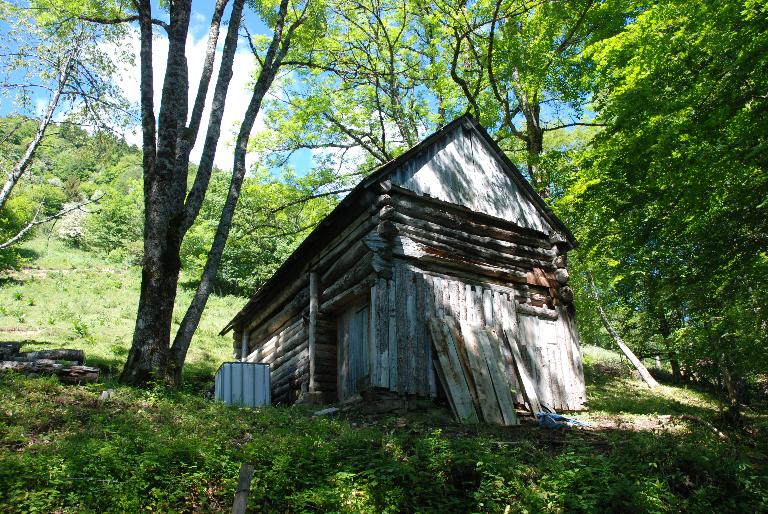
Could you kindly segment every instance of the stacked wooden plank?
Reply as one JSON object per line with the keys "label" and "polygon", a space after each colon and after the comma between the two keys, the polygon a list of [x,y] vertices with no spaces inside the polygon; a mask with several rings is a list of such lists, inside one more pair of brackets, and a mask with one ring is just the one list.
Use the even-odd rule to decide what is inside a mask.
{"label": "stacked wooden plank", "polygon": [[518,424],[514,406],[513,383],[507,373],[502,359],[499,340],[494,332],[479,325],[466,322],[457,322],[451,315],[445,315],[442,323],[434,317],[430,317],[429,324],[435,355],[434,366],[455,416],[462,422],[476,422],[481,420],[489,423],[506,426]]}
{"label": "stacked wooden plank", "polygon": [[58,349],[27,352],[20,352],[20,343],[0,343],[0,372],[13,371],[30,375],[56,375],[63,382],[69,384],[91,383],[97,381],[99,376],[99,369],[81,365],[84,360],[84,354],[83,350],[65,349]]}

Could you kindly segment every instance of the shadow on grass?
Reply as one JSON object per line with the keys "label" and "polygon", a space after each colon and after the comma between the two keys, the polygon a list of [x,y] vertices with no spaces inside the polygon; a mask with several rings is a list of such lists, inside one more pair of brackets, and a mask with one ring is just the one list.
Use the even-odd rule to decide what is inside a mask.
{"label": "shadow on grass", "polygon": [[10,276],[12,275],[4,275],[0,277],[0,287],[13,286],[19,286],[24,284],[25,280],[21,279],[16,275]]}
{"label": "shadow on grass", "polygon": [[38,258],[42,255],[41,253],[25,246],[21,246],[16,249],[16,251],[23,260],[28,261],[34,260]]}
{"label": "shadow on grass", "polygon": [[192,393],[203,393],[207,392],[213,387],[215,374],[221,364],[219,360],[212,357],[208,357],[203,360],[185,364],[183,372],[183,390]]}

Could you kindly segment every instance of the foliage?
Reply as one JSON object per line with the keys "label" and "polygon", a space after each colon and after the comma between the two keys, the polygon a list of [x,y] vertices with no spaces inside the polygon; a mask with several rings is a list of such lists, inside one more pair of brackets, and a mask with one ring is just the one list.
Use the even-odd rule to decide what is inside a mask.
{"label": "foliage", "polygon": [[355,169],[364,173],[398,155],[430,132],[466,111],[473,113],[542,192],[558,187],[556,155],[548,155],[548,139],[569,126],[589,125],[591,114],[586,110],[593,60],[582,51],[588,44],[618,33],[637,8],[634,2],[615,0],[602,2],[584,1],[527,3],[515,0],[500,0],[458,4],[450,2],[344,2],[330,4],[325,13],[326,36],[295,52],[291,62],[297,69],[293,77],[280,81],[281,95],[269,104],[266,120],[269,130],[260,136],[257,148],[279,164],[298,151],[311,151],[317,168]]}
{"label": "foliage", "polygon": [[[15,197],[8,201],[0,213],[0,240],[5,241],[16,235],[25,225],[27,221],[34,213],[34,205],[28,198],[22,197]],[[10,249],[0,250],[0,270],[17,266],[20,262],[18,250],[12,247]]]}
{"label": "foliage", "polygon": [[114,188],[100,202],[99,206],[92,215],[87,218],[85,239],[88,247],[106,255],[113,261],[131,264],[138,264],[141,260],[142,253],[143,213],[143,188],[140,180],[135,180],[124,185],[125,191]]}
{"label": "foliage", "polygon": [[[240,293],[251,293],[269,278],[316,224],[325,217],[337,203],[336,195],[328,194],[325,177],[312,174],[300,177],[288,172],[281,178],[276,178],[263,171],[254,176],[246,178],[217,276],[217,288],[221,291]],[[229,178],[223,173],[215,173],[211,179],[210,190],[203,205],[198,221],[191,229],[184,241],[181,256],[185,267],[194,275],[199,274],[205,263],[212,239],[229,185]]]}
{"label": "foliage", "polygon": [[[747,379],[766,369],[768,313],[762,304],[767,292],[765,248],[768,242],[766,134],[768,102],[763,94],[768,84],[768,19],[757,5],[742,2],[694,3],[671,0],[655,3],[621,33],[590,48],[596,66],[596,108],[607,127],[580,156],[579,165],[573,168],[557,207],[571,222],[582,245],[573,264],[577,272],[593,271],[605,303],[637,347],[648,352],[677,351],[690,377],[719,382],[725,368]],[[586,277],[577,273],[576,284],[585,291]],[[589,310],[589,301],[582,296],[581,312]]]}

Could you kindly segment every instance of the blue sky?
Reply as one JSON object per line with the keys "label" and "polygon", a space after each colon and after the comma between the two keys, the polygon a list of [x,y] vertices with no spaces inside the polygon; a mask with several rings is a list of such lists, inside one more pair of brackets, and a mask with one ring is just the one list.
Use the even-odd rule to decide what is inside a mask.
{"label": "blue sky", "polygon": [[[241,38],[233,69],[234,73],[230,87],[222,127],[222,138],[217,149],[216,165],[224,169],[231,169],[232,154],[231,143],[234,139],[234,133],[245,105],[250,97],[249,82],[253,74],[255,66],[247,42]],[[213,1],[194,2],[187,49],[187,56],[189,64],[191,91],[194,93],[199,75],[207,40],[207,34],[214,5]],[[138,82],[138,33],[120,47],[106,50],[117,52],[127,49],[132,50],[135,63],[124,68],[114,79],[129,100],[137,105],[139,99]],[[156,109],[159,105],[159,93],[161,88],[167,47],[162,31],[158,30],[154,45]],[[252,9],[246,7],[243,24],[252,34],[270,35],[270,29]],[[312,159],[310,151],[298,152],[289,163],[300,173],[304,173],[311,165]],[[0,115],[6,115],[18,111],[13,95],[0,98]],[[207,121],[207,113],[204,117],[196,151],[192,155],[193,160],[198,160]],[[47,103],[49,96],[47,91],[41,90],[32,101],[42,107]],[[168,16],[156,0],[153,0],[154,17],[167,20]],[[135,131],[124,134],[129,142],[140,145],[140,136],[137,126]],[[227,27],[223,26],[218,43],[220,53]],[[7,26],[0,21],[0,34],[7,31]],[[229,7],[223,18],[225,23],[229,20]],[[212,93],[213,83],[209,92],[209,100]],[[257,121],[256,131],[262,125]],[[253,156],[248,164],[253,164]]]}

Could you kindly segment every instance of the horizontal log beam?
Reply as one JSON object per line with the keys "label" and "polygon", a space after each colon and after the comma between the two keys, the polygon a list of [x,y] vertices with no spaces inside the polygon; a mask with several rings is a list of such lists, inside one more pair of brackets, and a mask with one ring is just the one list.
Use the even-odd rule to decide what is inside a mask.
{"label": "horizontal log beam", "polygon": [[393,199],[392,204],[398,212],[417,218],[454,227],[465,232],[480,235],[485,235],[502,240],[547,248],[552,248],[553,244],[549,240],[549,235],[522,227],[508,221],[479,213],[466,208],[426,197],[416,195],[405,190],[399,190],[390,193]]}

